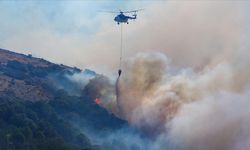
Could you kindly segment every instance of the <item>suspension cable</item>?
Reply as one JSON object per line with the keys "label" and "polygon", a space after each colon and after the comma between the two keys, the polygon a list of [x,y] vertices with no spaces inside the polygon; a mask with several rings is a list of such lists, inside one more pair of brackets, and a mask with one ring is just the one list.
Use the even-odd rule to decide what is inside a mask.
{"label": "suspension cable", "polygon": [[122,56],[123,42],[123,28],[121,23],[121,29],[120,27],[121,33],[120,37],[121,35],[120,39],[121,37],[120,41],[121,39],[120,44],[121,44],[120,47],[120,60],[119,69],[121,69],[122,65]]}

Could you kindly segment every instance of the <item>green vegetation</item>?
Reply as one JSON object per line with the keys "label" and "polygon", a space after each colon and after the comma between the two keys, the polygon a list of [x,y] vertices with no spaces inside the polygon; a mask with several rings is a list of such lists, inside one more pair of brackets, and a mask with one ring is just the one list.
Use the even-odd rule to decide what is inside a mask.
{"label": "green vegetation", "polygon": [[[84,134],[83,129],[94,134],[103,134],[112,132],[121,128],[126,125],[125,121],[119,119],[98,105],[94,103],[94,99],[98,96],[98,90],[99,84],[94,88],[90,85],[86,86],[84,89],[80,86],[68,79],[67,75],[69,76],[82,71],[77,68],[73,68],[62,65],[58,65],[39,59],[3,50],[0,49],[0,53],[4,59],[0,60],[0,79],[3,83],[0,95],[0,150],[87,150],[100,149],[99,146],[93,145],[88,137]],[[86,74],[96,76],[95,72],[87,70]],[[43,97],[46,97],[45,101]],[[98,84],[94,82],[93,84]]]}
{"label": "green vegetation", "polygon": [[77,129],[73,127],[70,123],[60,117],[49,104],[42,102],[37,102],[35,103],[19,101],[3,100],[1,98],[0,103],[0,149],[11,150],[51,150],[78,150],[87,148],[91,149],[91,145],[89,139]]}
{"label": "green vegetation", "polygon": [[95,149],[99,149],[98,146],[93,146],[87,136],[82,133],[79,127],[90,128],[88,129],[98,133],[104,133],[111,132],[124,126],[125,122],[117,118],[102,108],[97,105],[87,96],[70,96],[63,90],[58,90],[55,94],[55,98],[47,102],[44,101],[34,102],[20,100],[0,99],[0,149],[13,150],[72,150]]}

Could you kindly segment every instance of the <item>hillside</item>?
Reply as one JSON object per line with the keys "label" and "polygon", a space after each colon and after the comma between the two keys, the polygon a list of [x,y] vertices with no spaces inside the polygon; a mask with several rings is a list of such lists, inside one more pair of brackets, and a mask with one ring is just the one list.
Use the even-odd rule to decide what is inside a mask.
{"label": "hillside", "polygon": [[0,149],[30,149],[34,150],[39,149],[54,149],[73,149],[102,149],[99,145],[94,145],[88,136],[84,133],[86,130],[97,135],[112,132],[121,128],[126,125],[126,122],[117,118],[94,102],[95,94],[87,92],[86,88],[76,81],[71,80],[69,77],[75,74],[80,74],[91,78],[92,81],[96,79],[105,77],[97,74],[90,70],[83,71],[77,68],[55,64],[40,58],[35,58],[30,55],[25,55],[16,53],[6,50],[0,49],[0,138]]}
{"label": "hillside", "polygon": [[54,64],[50,62],[40,58],[35,58],[30,55],[24,55],[1,49],[0,50],[0,82],[1,84],[0,89],[0,93],[1,97],[5,97],[9,95],[13,98],[14,97],[25,100],[34,101],[38,101],[43,100],[45,101],[53,98],[53,94],[51,90],[47,86],[51,87],[56,85],[50,83],[56,82],[50,79],[52,74],[63,74],[66,69],[73,72],[79,72],[82,71],[76,68],[72,68],[67,66]]}

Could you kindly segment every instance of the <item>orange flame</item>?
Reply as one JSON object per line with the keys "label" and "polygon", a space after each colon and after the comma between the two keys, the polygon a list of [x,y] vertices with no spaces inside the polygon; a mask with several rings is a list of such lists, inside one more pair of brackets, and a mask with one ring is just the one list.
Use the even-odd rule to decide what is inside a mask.
{"label": "orange flame", "polygon": [[96,97],[95,102],[98,106],[99,105],[101,104],[101,99],[97,98]]}

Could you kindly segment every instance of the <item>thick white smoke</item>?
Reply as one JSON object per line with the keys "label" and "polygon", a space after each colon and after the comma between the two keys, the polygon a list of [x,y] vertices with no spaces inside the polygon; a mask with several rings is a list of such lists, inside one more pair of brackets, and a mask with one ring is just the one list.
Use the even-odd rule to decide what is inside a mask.
{"label": "thick white smoke", "polygon": [[249,120],[250,111],[249,109],[250,103],[249,99],[250,95],[250,90],[248,89],[241,93],[235,94],[224,92],[210,96],[200,100],[182,106],[179,112],[173,119],[168,126],[169,130],[169,135],[170,139],[178,143],[186,149],[198,150],[209,149],[219,150],[223,149],[232,150],[244,150],[250,148],[249,142],[250,134],[250,118]]}
{"label": "thick white smoke", "polygon": [[162,145],[176,145],[181,149],[201,150],[212,149],[245,149],[249,148],[250,130],[249,126],[250,120],[248,117],[250,104],[249,98],[250,94],[248,73],[250,72],[245,64],[240,62],[234,65],[234,61],[222,62],[212,66],[208,65],[199,71],[192,71],[192,69],[184,69],[177,72],[170,66],[171,63],[165,55],[160,53],[140,53],[128,60],[124,67],[123,73],[119,81],[119,100],[118,98],[120,112],[113,112],[118,114],[122,114],[122,118],[128,120],[130,124],[137,127],[156,140],[154,149],[162,149]]}

